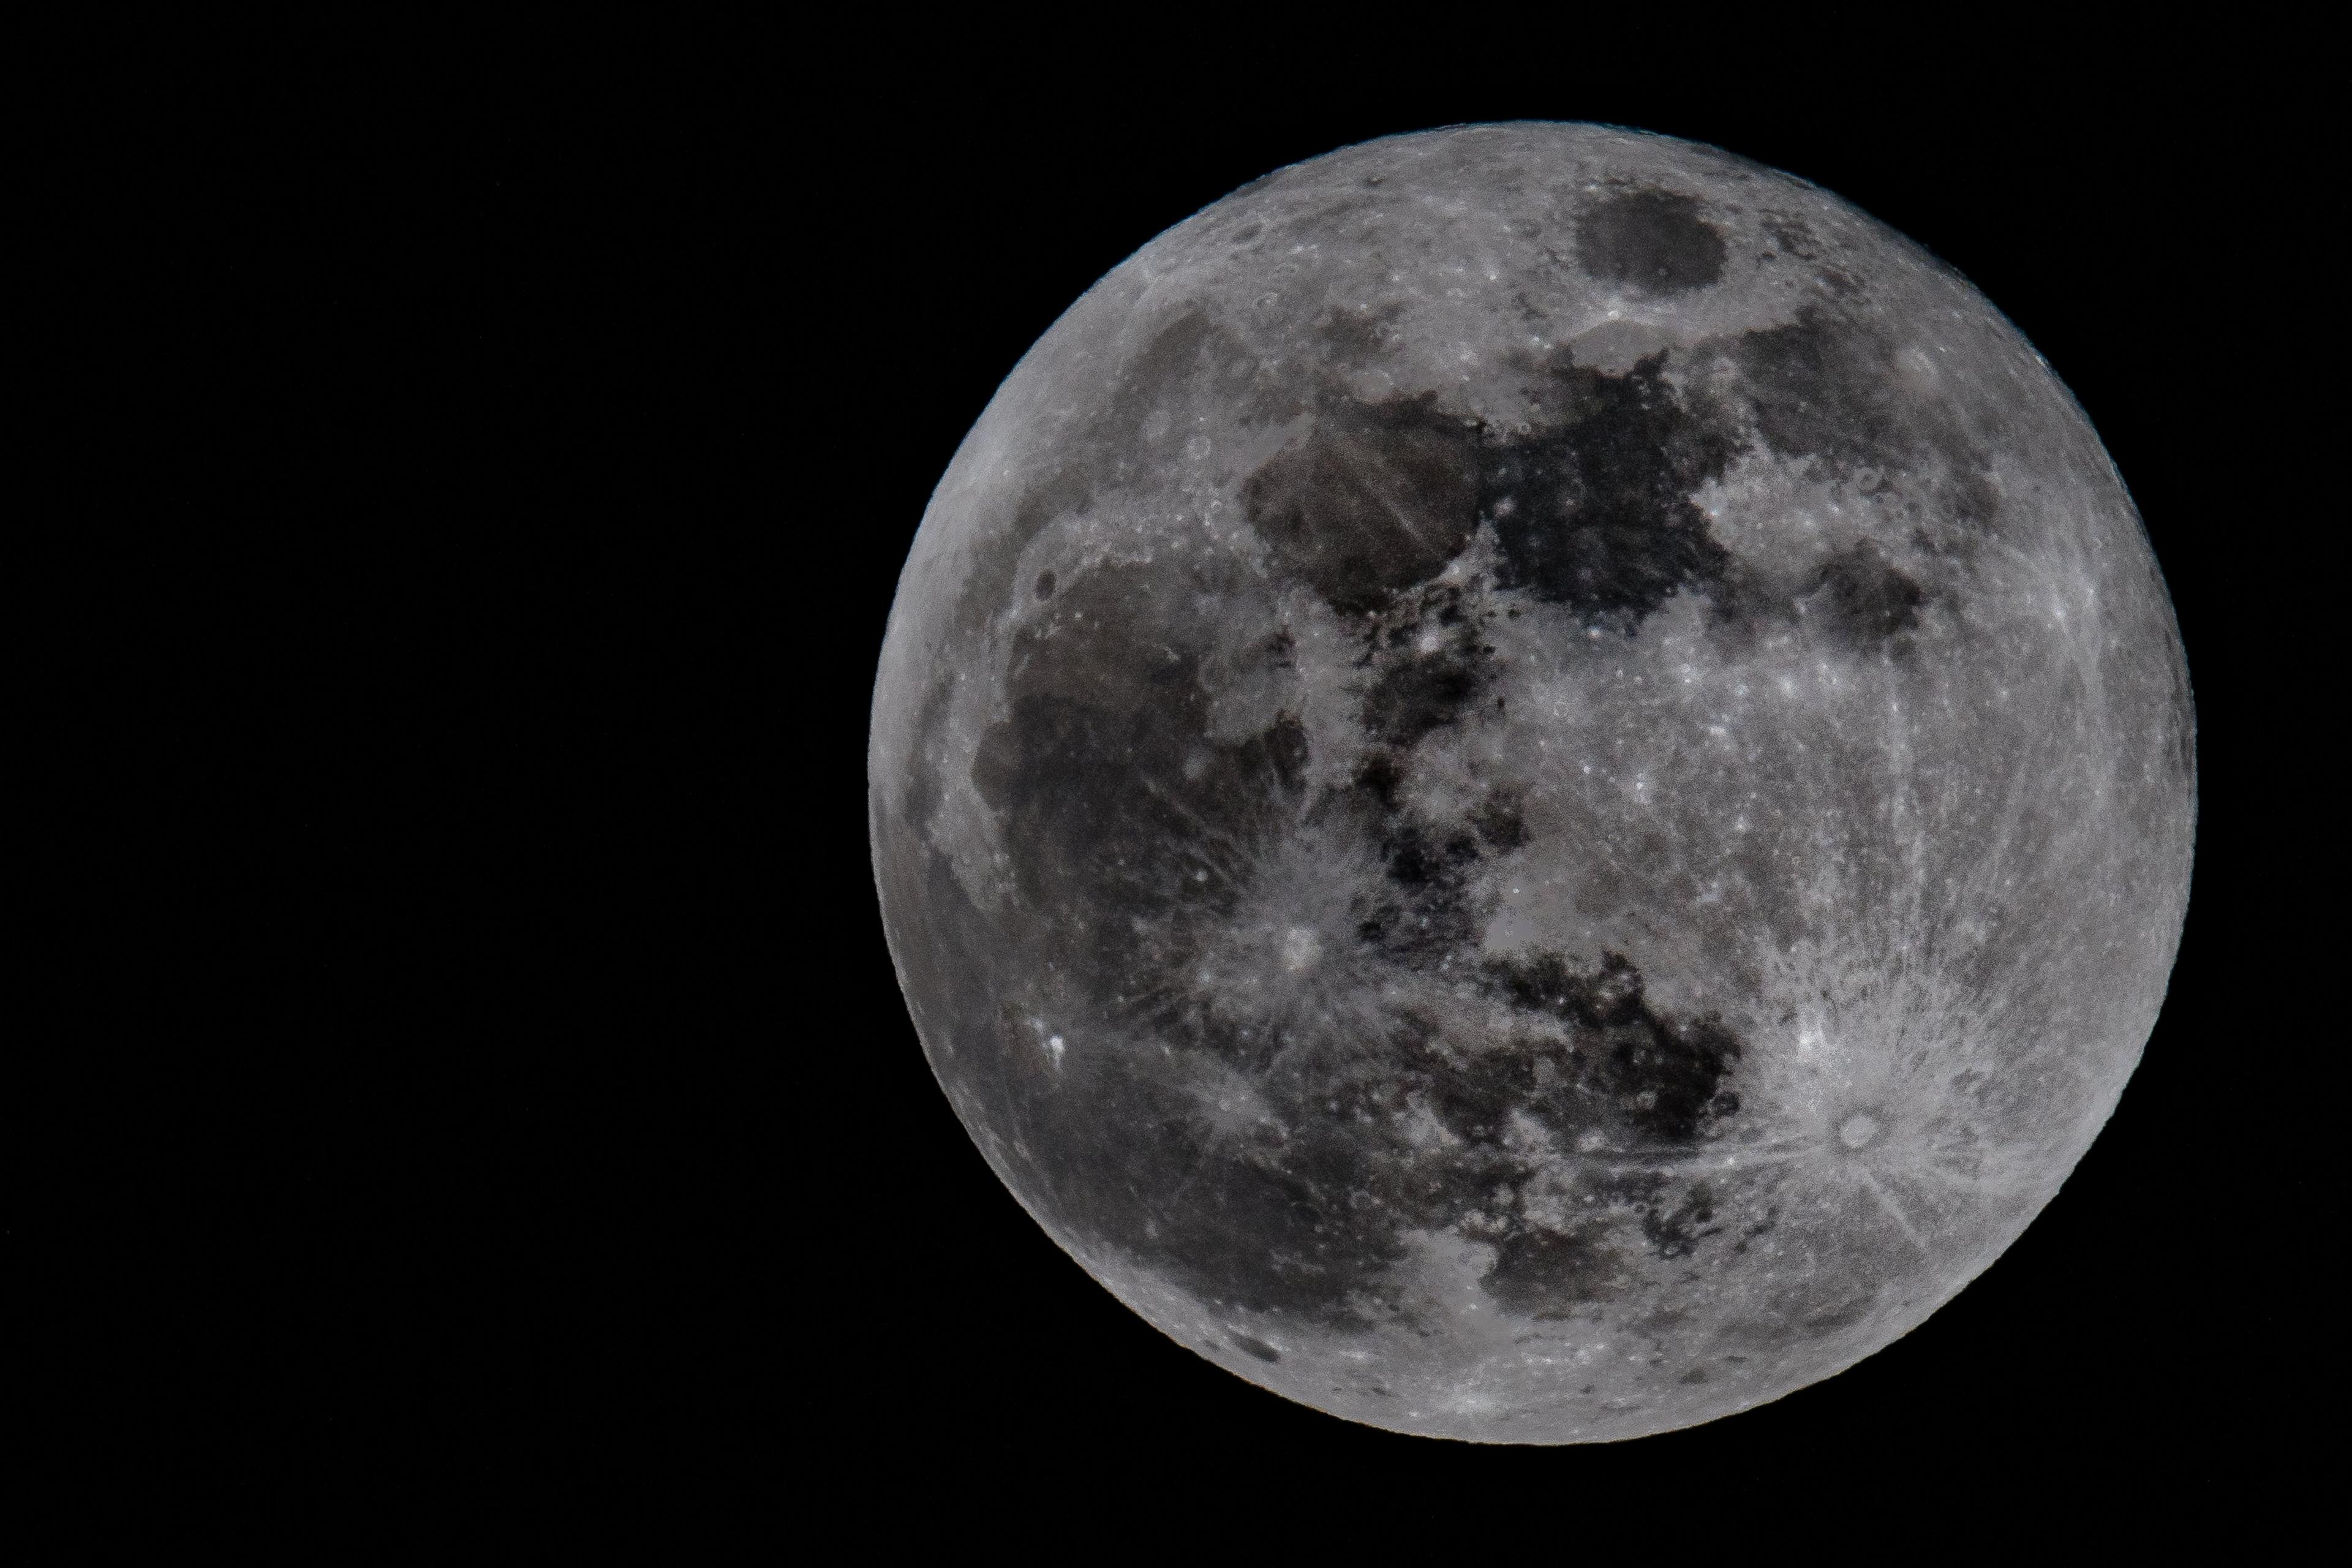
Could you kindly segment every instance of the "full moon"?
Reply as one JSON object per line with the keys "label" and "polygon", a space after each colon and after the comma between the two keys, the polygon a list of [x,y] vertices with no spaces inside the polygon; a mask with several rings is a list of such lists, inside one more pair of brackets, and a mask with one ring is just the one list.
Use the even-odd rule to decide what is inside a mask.
{"label": "full moon", "polygon": [[1151,1325],[1241,1377],[1332,1415],[1408,1434],[1538,1445],[1622,1439],[1710,1421],[1824,1379],[1912,1330],[1994,1260],[2052,1197],[2113,1110],[2157,1017],[2186,909],[2195,805],[2192,702],[2169,599],[2129,496],[2081,409],[2021,333],[1949,266],[1827,192],[1710,148],[1613,128],[1529,122],[1451,129],[1352,146],[1255,182],[1157,237],[1074,303],[1002,384],[936,488],[897,589],[873,696],[870,838],[885,925],[914,1023],[940,1084],[992,1170],[1061,1247]]}

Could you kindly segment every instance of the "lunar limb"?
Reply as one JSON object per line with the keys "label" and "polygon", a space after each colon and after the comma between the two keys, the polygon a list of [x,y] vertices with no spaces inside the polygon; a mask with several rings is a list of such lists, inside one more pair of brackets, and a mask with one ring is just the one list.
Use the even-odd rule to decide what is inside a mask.
{"label": "lunar limb", "polygon": [[2162,998],[2187,900],[2195,804],[2191,700],[2169,601],[2130,499],[2079,407],[2020,333],[1953,270],[1835,196],[1709,148],[1593,125],[1509,124],[1394,137],[1280,170],[1169,230],[1094,287],[1021,360],[939,483],[898,588],[875,691],[869,763],[872,849],[887,932],[914,1021],[939,1080],[992,1169],[1062,1247],[1150,1323],[1242,1377],[1332,1414],[1406,1433],[1533,1444],[1625,1438],[1718,1418],[1829,1376],[1916,1327],[2012,1242],[2092,1142],[2136,1063]]}

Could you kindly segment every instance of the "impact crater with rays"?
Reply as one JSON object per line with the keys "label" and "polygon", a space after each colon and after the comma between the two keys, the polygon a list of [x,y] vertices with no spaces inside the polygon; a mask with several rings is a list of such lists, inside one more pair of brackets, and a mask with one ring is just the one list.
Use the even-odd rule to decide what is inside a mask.
{"label": "impact crater with rays", "polygon": [[2194,810],[2192,709],[2169,601],[2128,496],[2081,411],[2017,331],[1951,269],[1831,195],[1711,149],[1603,127],[1517,123],[1389,138],[1278,172],[1175,226],[1095,286],[1013,369],[940,480],[902,576],[878,672],[868,765],[877,884],[910,1012],[941,1084],[994,1172],[1076,1261],[1153,1324],[1244,1378],[1336,1415],[1402,1431],[1495,1442],[1606,1441],[1715,1419],[1825,1377],[1911,1330],[1996,1258],[2055,1192],[2115,1106],[2160,1005],[2187,897]]}

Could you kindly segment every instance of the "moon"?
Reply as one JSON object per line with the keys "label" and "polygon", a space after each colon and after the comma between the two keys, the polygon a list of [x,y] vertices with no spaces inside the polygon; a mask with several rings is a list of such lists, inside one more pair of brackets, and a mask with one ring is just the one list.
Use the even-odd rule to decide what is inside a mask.
{"label": "moon", "polygon": [[1537,1445],[1623,1439],[1721,1418],[1828,1377],[1911,1331],[1993,1261],[2053,1196],[2115,1107],[2157,1017],[2186,910],[2195,808],[2192,700],[2169,598],[2129,495],[2081,409],[2021,334],[1953,268],[1827,192],[1708,147],[1608,127],[1520,122],[1390,137],[1279,170],[1166,231],[1096,285],[1021,359],[938,483],[899,581],[877,676],[868,753],[871,848],[885,925],[911,1016],[938,1080],[991,1168],[1057,1244],[1142,1319],[1240,1377],[1335,1415],[1407,1434]]}

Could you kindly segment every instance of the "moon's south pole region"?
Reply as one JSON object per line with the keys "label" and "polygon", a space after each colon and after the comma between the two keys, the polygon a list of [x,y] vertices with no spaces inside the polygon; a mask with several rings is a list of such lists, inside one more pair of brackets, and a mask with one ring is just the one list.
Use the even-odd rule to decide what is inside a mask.
{"label": "moon's south pole region", "polygon": [[2192,704],[2171,605],[2132,502],[2083,412],[2019,331],[1948,266],[1832,195],[1708,147],[1594,125],[1512,123],[1396,136],[1282,169],[1166,231],[1083,295],[1013,369],[940,480],[900,578],[877,672],[868,756],[871,846],[888,942],[929,1062],[988,1163],[1055,1242],[1150,1324],[1242,1377],[1328,1413],[1404,1433],[1525,1444],[1621,1439],[1713,1420],[1823,1379],[1912,1330],[2000,1255],[2053,1195],[2112,1110],[2156,1019],[2186,909],[2194,813]]}

